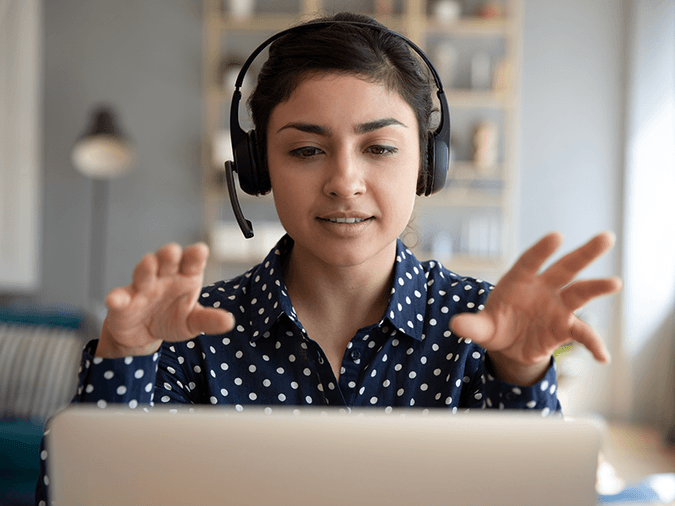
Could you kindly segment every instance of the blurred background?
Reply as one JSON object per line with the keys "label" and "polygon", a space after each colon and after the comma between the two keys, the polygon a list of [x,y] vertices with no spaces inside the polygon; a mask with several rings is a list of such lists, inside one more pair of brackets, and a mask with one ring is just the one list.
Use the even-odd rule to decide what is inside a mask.
{"label": "blurred background", "polygon": [[[207,0],[3,0],[0,4],[0,313],[7,326],[25,322],[71,329],[81,342],[96,334],[104,296],[112,287],[129,284],[133,268],[142,255],[172,241],[186,245],[201,239],[209,242],[214,252],[208,282],[248,269],[282,233],[275,221],[272,197],[242,198],[245,212],[257,231],[255,242],[245,243],[234,222],[223,181],[222,163],[228,156],[227,120],[232,81],[242,62],[265,37],[316,13],[355,10],[369,13],[418,42],[440,69],[449,99],[453,128],[453,163],[447,192],[419,202],[409,239],[419,257],[439,257],[458,272],[495,281],[519,253],[552,229],[565,233],[565,251],[577,247],[599,231],[612,230],[618,235],[616,249],[582,273],[584,277],[621,275],[626,286],[621,295],[592,303],[580,315],[602,334],[614,358],[610,366],[597,365],[579,345],[560,350],[560,399],[567,414],[597,413],[608,418],[650,425],[666,435],[675,422],[675,5],[669,0],[509,0],[499,1],[395,0],[391,1]],[[11,340],[0,332],[0,403],[18,402],[10,375],[29,375],[45,368],[6,358]],[[114,144],[91,147],[87,133],[107,134]]]}

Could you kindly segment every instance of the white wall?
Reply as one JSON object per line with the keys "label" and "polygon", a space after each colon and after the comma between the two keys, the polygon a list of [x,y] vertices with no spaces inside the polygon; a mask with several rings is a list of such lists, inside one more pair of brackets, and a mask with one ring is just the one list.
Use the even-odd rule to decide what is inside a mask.
{"label": "white wall", "polygon": [[623,273],[626,288],[624,294],[626,320],[624,346],[631,361],[633,384],[632,414],[634,419],[666,428],[675,423],[675,326],[672,318],[675,308],[675,179],[675,3],[667,0],[635,0],[629,3],[631,24],[629,42],[627,120],[624,252]]}
{"label": "white wall", "polygon": [[11,0],[0,3],[0,294],[35,291],[39,284],[39,235],[41,184],[41,153],[42,133],[41,129],[42,81],[42,4],[40,0]]}
{"label": "white wall", "polygon": [[614,358],[612,366],[595,365],[586,352],[572,357],[578,376],[565,384],[560,396],[567,413],[592,412],[649,424],[664,430],[675,422],[675,325],[672,318],[675,307],[675,93],[675,4],[670,0],[609,0],[553,2],[538,0],[524,0],[521,138],[521,188],[519,246],[521,250],[551,229],[564,231],[570,249],[600,230],[614,230],[619,236],[616,251],[583,273],[583,278],[620,274],[626,283],[621,295],[591,305],[584,316],[604,335]]}
{"label": "white wall", "polygon": [[[521,170],[519,234],[518,247],[521,251],[549,231],[562,230],[566,239],[562,251],[579,246],[596,233],[605,230],[612,230],[619,234],[622,184],[622,158],[624,3],[614,0],[568,0],[564,2],[524,0],[523,59],[521,95]],[[608,414],[611,410],[615,367],[595,364],[588,353],[582,352],[577,355],[576,373],[580,375],[561,391],[563,408],[567,413],[592,411]],[[617,313],[619,297],[591,304],[584,316],[605,338],[615,356],[618,351]],[[595,277],[619,274],[617,250],[583,272],[582,277]]]}

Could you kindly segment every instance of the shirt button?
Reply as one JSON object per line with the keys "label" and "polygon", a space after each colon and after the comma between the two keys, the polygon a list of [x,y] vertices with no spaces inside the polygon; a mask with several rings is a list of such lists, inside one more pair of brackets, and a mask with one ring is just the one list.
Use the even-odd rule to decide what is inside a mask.
{"label": "shirt button", "polygon": [[357,350],[353,350],[351,353],[351,358],[355,361],[360,359],[361,357],[361,353]]}

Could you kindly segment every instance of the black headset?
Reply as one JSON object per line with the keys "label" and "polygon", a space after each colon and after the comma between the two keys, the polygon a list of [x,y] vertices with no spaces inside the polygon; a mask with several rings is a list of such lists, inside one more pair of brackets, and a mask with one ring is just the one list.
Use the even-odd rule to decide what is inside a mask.
{"label": "black headset", "polygon": [[260,159],[257,147],[255,130],[245,131],[241,128],[239,121],[239,104],[242,96],[241,89],[246,72],[257,56],[275,40],[289,33],[298,32],[339,24],[355,25],[393,35],[401,39],[420,56],[430,70],[436,85],[441,115],[439,125],[435,131],[429,134],[426,165],[427,175],[425,187],[417,194],[428,196],[442,189],[446,181],[449,163],[450,143],[450,121],[449,110],[442,83],[437,71],[425,53],[414,43],[402,35],[380,26],[354,21],[318,21],[296,26],[277,33],[266,40],[252,53],[242,66],[235,83],[235,89],[232,99],[230,111],[230,131],[234,160],[225,162],[226,178],[229,196],[236,219],[245,237],[252,238],[254,234],[251,222],[244,217],[236,194],[233,171],[238,172],[240,188],[249,195],[262,195],[268,193],[271,189],[269,177]]}

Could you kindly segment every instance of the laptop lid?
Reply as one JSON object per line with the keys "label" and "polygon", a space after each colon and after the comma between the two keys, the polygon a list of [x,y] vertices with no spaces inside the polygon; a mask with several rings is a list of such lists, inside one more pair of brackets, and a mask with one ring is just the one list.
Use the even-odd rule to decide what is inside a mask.
{"label": "laptop lid", "polygon": [[48,427],[50,495],[59,505],[175,505],[202,504],[304,506],[385,505],[495,505],[595,505],[595,482],[601,428],[595,421],[554,419],[520,412],[490,412],[453,415],[445,412],[355,410],[348,414],[332,410],[307,409],[298,410],[245,408],[243,412],[220,408],[136,411],[73,406],[55,416]]}

